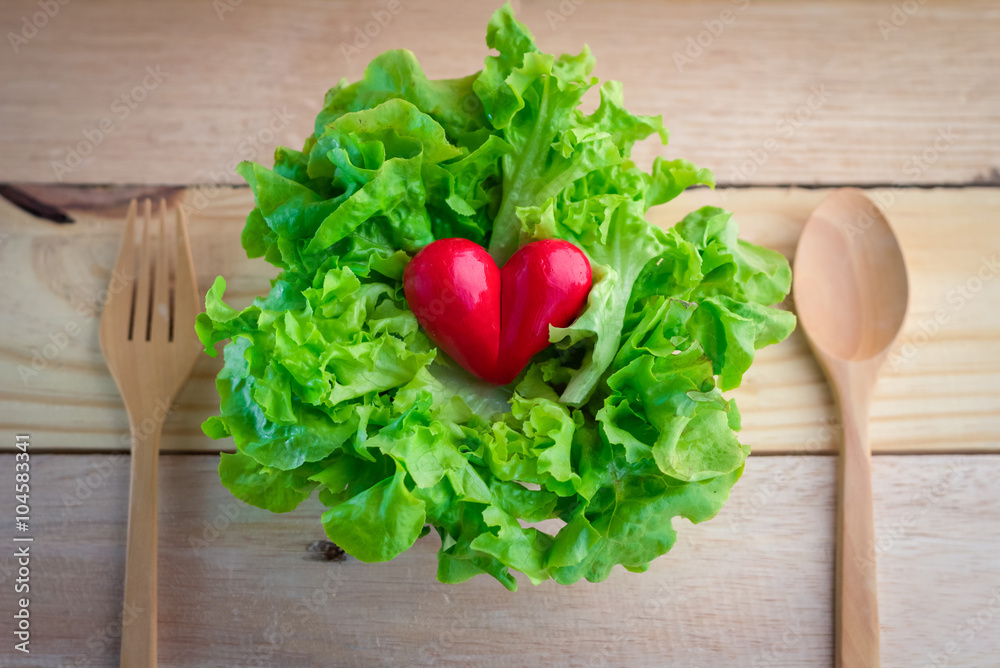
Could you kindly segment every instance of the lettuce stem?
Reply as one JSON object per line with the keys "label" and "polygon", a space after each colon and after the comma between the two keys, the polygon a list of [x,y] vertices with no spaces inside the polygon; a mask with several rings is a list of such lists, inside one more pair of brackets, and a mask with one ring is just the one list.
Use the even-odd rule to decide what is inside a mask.
{"label": "lettuce stem", "polygon": [[518,155],[508,154],[503,157],[503,167],[504,177],[502,202],[494,223],[488,250],[497,265],[502,267],[519,246],[521,224],[516,212],[517,207],[540,204],[532,201],[537,192],[528,186],[538,177],[531,169],[540,170],[539,161],[548,149],[551,139],[545,142],[546,137],[540,136],[542,129],[552,127],[548,110],[550,76],[544,76],[542,98],[539,106],[538,119],[534,125],[529,139],[525,142],[523,151]]}

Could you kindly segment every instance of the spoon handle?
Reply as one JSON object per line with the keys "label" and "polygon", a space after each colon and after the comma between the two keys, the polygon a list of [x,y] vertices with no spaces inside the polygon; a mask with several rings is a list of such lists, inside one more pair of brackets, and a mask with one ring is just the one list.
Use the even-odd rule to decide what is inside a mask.
{"label": "spoon handle", "polygon": [[876,578],[876,546],[874,532],[871,456],[868,439],[869,387],[859,387],[854,383],[837,383],[842,416],[843,442],[840,458],[838,530],[836,576],[835,666],[839,668],[876,668],[880,665],[878,608]]}

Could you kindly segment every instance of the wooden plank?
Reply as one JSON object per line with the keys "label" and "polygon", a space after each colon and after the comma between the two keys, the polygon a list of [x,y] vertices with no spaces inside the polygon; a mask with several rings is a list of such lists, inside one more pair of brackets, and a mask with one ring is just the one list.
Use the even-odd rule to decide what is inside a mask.
{"label": "wooden plank", "polygon": [[[790,3],[779,0],[717,0],[692,4],[643,0],[526,0],[514,4],[545,50],[577,52],[585,42],[597,53],[599,77],[624,81],[630,108],[642,113],[663,114],[674,138],[670,153],[715,169],[721,183],[788,184],[997,183],[1000,164],[999,12],[990,0],[913,4],[826,0]],[[0,181],[174,184],[237,182],[232,166],[244,157],[266,158],[278,142],[297,148],[308,133],[325,91],[343,77],[357,79],[372,56],[389,48],[410,47],[433,77],[463,76],[482,66],[486,22],[497,3],[447,3],[436,0],[209,2],[202,0],[136,4],[121,0],[65,4],[36,31],[30,24],[40,9],[36,1],[0,3],[0,19],[10,44],[0,51]],[[635,154],[643,162],[662,149],[643,145]],[[79,164],[70,155],[81,142]],[[20,31],[31,39],[10,41]]]}
{"label": "wooden plank", "polygon": [[[910,308],[902,334],[890,354],[877,385],[871,410],[870,433],[874,452],[923,452],[1000,451],[1000,248],[1000,230],[995,223],[1000,212],[1000,191],[993,189],[896,189],[869,190],[871,197],[881,203],[902,245],[910,280]],[[837,420],[828,386],[800,331],[795,331],[787,342],[763,351],[735,395],[745,418],[743,438],[758,451],[831,451],[839,442],[828,427]],[[687,193],[653,213],[652,219],[668,226],[695,207],[711,204],[733,210],[745,238],[792,256],[802,224],[827,191],[753,189],[708,191],[703,189]]]}
{"label": "wooden plank", "polygon": [[[1000,451],[1000,298],[1000,226],[1000,189],[902,189],[886,209],[904,247],[912,280],[911,311],[902,337],[877,388],[871,423],[872,442],[876,452]],[[142,190],[39,189],[30,192],[65,208],[77,222],[63,225],[38,220],[0,200],[0,232],[6,234],[0,247],[1,311],[9,316],[0,321],[0,376],[8,381],[0,389],[0,448],[10,449],[14,431],[31,431],[40,450],[127,450],[127,420],[119,396],[103,362],[97,340],[99,307],[117,252],[127,198],[142,194]],[[796,331],[787,342],[763,351],[735,395],[744,416],[744,439],[758,452],[831,452],[837,448],[836,425],[829,390],[803,338]],[[227,276],[231,302],[241,307],[266,290],[274,269],[261,260],[247,261],[237,239],[253,199],[247,189],[152,190],[190,208],[192,242],[202,293],[218,273]],[[803,222],[825,191],[796,189],[693,190],[652,214],[656,223],[670,226],[691,209],[711,203],[735,210],[744,237],[791,255]],[[165,424],[164,450],[213,451],[220,446],[201,434],[199,424],[218,408],[213,380],[220,361],[203,357]],[[874,193],[888,203],[893,191],[883,190]],[[948,221],[950,233],[942,238],[942,221]],[[934,330],[935,316],[943,323]]]}
{"label": "wooden plank", "polygon": [[[641,576],[616,570],[606,583],[532,586],[526,581],[515,595],[483,576],[461,585],[443,585],[434,581],[437,539],[429,536],[393,563],[317,562],[305,547],[322,536],[315,500],[288,515],[273,515],[233,500],[217,481],[213,456],[166,456],[162,459],[160,529],[160,666],[266,665],[297,666],[443,665],[828,666],[832,659],[833,528],[835,459],[826,457],[753,457],[730,502],[716,520],[695,527],[683,522],[676,548]],[[875,461],[875,491],[884,666],[930,665],[941,652],[954,665],[991,665],[1000,651],[1000,538],[993,529],[1000,520],[1000,500],[995,493],[1000,456],[886,456]],[[127,456],[61,455],[32,457],[32,655],[8,654],[4,665],[117,666],[126,512]],[[11,580],[11,556],[0,556],[0,577]],[[2,598],[0,614],[11,620],[13,597]],[[11,526],[10,505],[0,506],[0,526]],[[88,611],[65,625],[66,610]]]}

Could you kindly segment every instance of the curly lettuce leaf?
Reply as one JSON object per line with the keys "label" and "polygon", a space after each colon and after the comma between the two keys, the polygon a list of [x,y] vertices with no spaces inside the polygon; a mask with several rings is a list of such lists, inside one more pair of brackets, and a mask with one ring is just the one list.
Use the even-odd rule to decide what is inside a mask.
{"label": "curly lettuce leaf", "polygon": [[340,503],[334,504],[323,513],[322,520],[328,536],[346,551],[359,560],[367,562],[388,561],[410,548],[420,534],[426,518],[425,504],[405,486],[406,470],[399,466],[394,474]]}
{"label": "curly lettuce leaf", "polygon": [[[454,584],[485,573],[516,590],[518,571],[534,582],[604,581],[615,565],[641,572],[675,543],[674,517],[703,522],[718,512],[741,473],[750,448],[739,441],[740,411],[722,393],[739,385],[759,348],[784,340],[794,325],[793,316],[774,307],[790,288],[790,269],[781,254],[741,241],[730,213],[707,206],[665,230],[648,223],[646,212],[694,185],[714,185],[712,174],[683,160],[658,158],[647,173],[630,160],[635,142],[651,137],[668,141],[660,117],[633,115],[626,109],[621,84],[604,82],[596,111],[580,111],[581,96],[597,84],[589,49],[573,57],[544,54],[507,5],[496,12],[487,29],[488,55],[482,71],[454,80],[430,80],[409,51],[391,51],[375,57],[359,82],[333,87],[301,151],[279,147],[272,168],[248,162],[238,168],[256,198],[240,239],[248,257],[263,258],[279,270],[270,290],[241,311],[226,304],[224,278],[214,282],[195,328],[209,355],[224,340],[224,364],[216,381],[221,413],[202,425],[211,438],[232,439],[238,452],[221,456],[219,478],[237,499],[276,512],[289,512],[315,491],[325,508],[321,521],[328,536],[360,561],[393,560],[432,528],[440,538],[437,579]],[[508,387],[496,387],[473,378],[433,345],[404,300],[402,273],[411,256],[430,241],[460,236],[485,246],[501,264],[521,244],[539,238],[565,238],[587,253],[596,277],[585,309],[570,326],[550,329],[550,346]]]}
{"label": "curly lettuce leaf", "polygon": [[219,466],[220,477],[223,484],[235,497],[251,505],[277,513],[288,512],[294,509],[311,494],[316,484],[308,480],[305,470],[285,471],[270,469],[261,465],[254,459],[242,453],[238,452],[233,454],[222,453]]}

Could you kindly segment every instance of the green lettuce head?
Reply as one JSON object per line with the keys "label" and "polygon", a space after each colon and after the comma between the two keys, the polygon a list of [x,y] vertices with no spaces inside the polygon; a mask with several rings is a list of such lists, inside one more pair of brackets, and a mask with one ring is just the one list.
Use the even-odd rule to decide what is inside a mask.
{"label": "green lettuce head", "polygon": [[[785,339],[795,326],[792,314],[773,308],[790,290],[790,269],[781,254],[739,240],[730,213],[706,206],[665,231],[645,221],[645,212],[695,184],[714,185],[711,173],[682,160],[656,160],[648,173],[629,158],[634,143],[651,135],[668,139],[660,117],[633,115],[624,108],[621,84],[604,82],[597,111],[587,114],[578,109],[583,94],[596,84],[590,51],[556,57],[541,52],[507,5],[496,12],[488,26],[487,43],[494,51],[481,71],[461,79],[428,80],[410,51],[390,51],[373,59],[359,82],[334,86],[302,151],[278,147],[272,169],[247,161],[238,167],[257,199],[241,237],[245,251],[280,268],[270,293],[240,312],[223,303],[224,278],[213,284],[196,328],[209,354],[225,339],[224,366],[217,379],[222,412],[202,426],[212,439],[233,438],[238,452],[221,456],[221,482],[240,500],[276,512],[289,512],[316,490],[326,509],[321,519],[329,538],[362,562],[392,560],[433,528],[440,537],[438,579],[453,584],[485,572],[516,590],[515,569],[534,582],[603,581],[617,563],[636,573],[673,547],[675,516],[699,523],[716,515],[740,476],[750,448],[738,442],[739,412],[721,393],[738,386],[759,348]],[[461,237],[485,245],[501,265],[522,243],[539,238],[567,239],[588,254],[596,278],[584,311],[570,327],[550,329],[551,344],[507,387],[486,386],[449,361],[423,333],[403,296],[401,273],[414,252],[438,238]]]}

